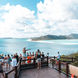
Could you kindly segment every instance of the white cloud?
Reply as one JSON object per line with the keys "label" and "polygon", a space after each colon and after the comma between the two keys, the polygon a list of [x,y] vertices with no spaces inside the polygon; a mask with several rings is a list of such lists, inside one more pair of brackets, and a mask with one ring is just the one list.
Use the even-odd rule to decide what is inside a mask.
{"label": "white cloud", "polygon": [[7,36],[14,37],[22,37],[20,36],[24,37],[25,37],[25,36],[24,32],[28,30],[27,27],[26,21],[30,21],[29,22],[33,20],[35,18],[34,13],[34,11],[32,11],[26,8],[21,6],[22,5],[16,5],[16,6],[8,4],[5,5],[0,8],[1,14],[0,27],[0,37],[5,37],[3,36],[9,37]]}
{"label": "white cloud", "polygon": [[[78,0],[59,0],[61,1],[57,0],[44,0],[44,3],[40,2],[40,4],[39,2],[37,6],[38,10],[38,14],[37,12],[38,16],[39,21],[40,20],[43,20],[45,23],[47,20],[48,23],[47,24],[49,27],[49,32],[46,33],[49,34],[67,34],[74,33],[78,33],[77,29],[78,31],[78,21],[77,23],[78,19],[78,14],[77,16],[78,12]],[[46,27],[45,25],[45,27],[44,30]]]}
{"label": "white cloud", "polygon": [[9,3],[1,7],[0,8],[0,18],[1,16],[0,21],[0,37],[26,37],[39,36],[49,34],[56,34],[58,35],[63,34],[78,33],[78,6],[78,0],[59,0],[61,1],[57,0],[44,0],[44,3],[43,3],[40,1],[37,5],[37,19],[34,14],[35,12],[36,11],[32,11],[29,9],[20,5],[10,5]]}

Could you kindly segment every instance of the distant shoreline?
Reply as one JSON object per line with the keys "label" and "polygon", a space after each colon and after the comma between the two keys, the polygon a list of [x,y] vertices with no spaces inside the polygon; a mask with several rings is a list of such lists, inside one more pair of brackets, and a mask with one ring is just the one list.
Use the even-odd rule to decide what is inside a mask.
{"label": "distant shoreline", "polygon": [[[46,39],[48,40],[50,41],[51,40],[78,40],[78,39]],[[43,40],[34,40],[30,39],[30,41],[44,41],[45,39]]]}

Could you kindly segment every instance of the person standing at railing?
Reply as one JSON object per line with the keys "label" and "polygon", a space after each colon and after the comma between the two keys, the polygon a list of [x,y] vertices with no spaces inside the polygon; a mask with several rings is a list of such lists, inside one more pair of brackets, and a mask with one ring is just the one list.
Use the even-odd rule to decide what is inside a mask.
{"label": "person standing at railing", "polygon": [[57,64],[58,64],[61,57],[60,53],[58,51],[57,60]]}
{"label": "person standing at railing", "polygon": [[59,52],[58,53],[57,60],[60,60],[61,56]]}
{"label": "person standing at railing", "polygon": [[42,52],[41,57],[41,61],[44,61],[44,56],[45,58],[44,53],[45,52]]}
{"label": "person standing at railing", "polygon": [[5,55],[4,60],[6,68],[7,70],[8,66],[8,59],[7,55]]}
{"label": "person standing at railing", "polygon": [[19,58],[19,57],[17,53],[16,52],[15,56],[18,64]]}
{"label": "person standing at railing", "polygon": [[[26,51],[29,51],[31,49],[26,49],[24,46],[23,51],[23,60],[27,60],[26,59],[27,55],[26,56]],[[23,62],[25,65],[25,61]]]}
{"label": "person standing at railing", "polygon": [[40,69],[41,67],[41,53],[39,49],[38,49],[36,53],[37,63],[37,68]]}
{"label": "person standing at railing", "polygon": [[27,62],[28,64],[31,63],[31,53],[28,57],[27,55]]}
{"label": "person standing at railing", "polygon": [[3,66],[4,62],[4,58],[3,54],[1,55],[0,56],[0,63],[1,61]]}
{"label": "person standing at railing", "polygon": [[13,67],[17,66],[17,61],[15,55],[14,55],[12,59],[12,63],[11,61],[12,67]]}
{"label": "person standing at railing", "polygon": [[7,58],[8,62],[8,66],[10,70],[10,65],[12,60],[9,54],[8,54]]}
{"label": "person standing at railing", "polygon": [[22,59],[22,55],[21,53],[19,57]]}

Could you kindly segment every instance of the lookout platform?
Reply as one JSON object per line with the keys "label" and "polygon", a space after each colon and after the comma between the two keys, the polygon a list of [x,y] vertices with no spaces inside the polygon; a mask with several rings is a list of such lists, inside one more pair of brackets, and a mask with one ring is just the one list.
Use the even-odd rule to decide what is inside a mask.
{"label": "lookout platform", "polygon": [[[51,57],[50,59],[47,55],[47,57],[44,57],[44,61],[41,61],[41,69],[38,70],[37,67],[36,59],[35,58],[30,60],[32,61],[32,62],[28,64],[28,63],[25,62],[29,60],[29,59],[24,60],[20,59],[17,65],[17,67],[16,65],[13,69],[9,70],[7,69],[4,73],[4,77],[1,76],[1,74],[0,74],[0,78],[69,78],[69,65],[66,61],[66,63],[61,61],[61,60],[58,61],[58,65],[56,60],[55,57]],[[24,63],[26,64],[23,64]],[[62,73],[63,72],[65,73]]]}
{"label": "lookout platform", "polygon": [[60,73],[56,70],[48,67],[44,67],[44,68],[39,69],[41,70],[36,69],[32,69],[26,70],[21,71],[21,73],[20,78],[67,78],[64,74]]}

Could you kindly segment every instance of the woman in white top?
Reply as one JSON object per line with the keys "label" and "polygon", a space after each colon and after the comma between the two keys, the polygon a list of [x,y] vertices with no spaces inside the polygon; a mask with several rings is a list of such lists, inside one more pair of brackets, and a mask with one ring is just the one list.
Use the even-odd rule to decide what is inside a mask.
{"label": "woman in white top", "polygon": [[15,55],[12,59],[12,64],[11,62],[12,66],[13,67],[17,66],[17,61],[15,57]]}

